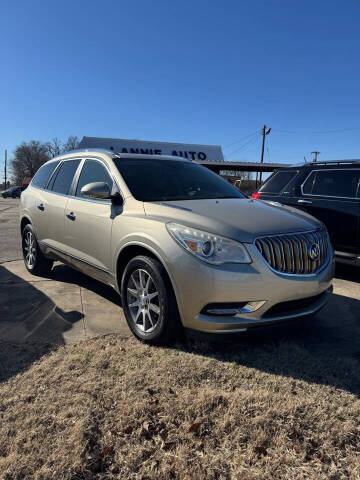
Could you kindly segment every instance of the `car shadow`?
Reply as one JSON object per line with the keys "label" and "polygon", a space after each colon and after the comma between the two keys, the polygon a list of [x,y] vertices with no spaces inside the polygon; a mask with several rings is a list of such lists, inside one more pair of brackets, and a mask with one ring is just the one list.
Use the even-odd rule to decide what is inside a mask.
{"label": "car shadow", "polygon": [[316,383],[346,390],[356,395],[360,395],[360,300],[339,295],[333,293],[324,309],[308,319],[255,331],[251,333],[245,333],[234,342],[222,342],[191,340],[182,348],[186,351],[194,352],[226,362],[257,369],[270,374],[289,377],[311,383]]}
{"label": "car shadow", "polygon": [[360,268],[359,266],[355,266],[337,263],[335,273],[335,277],[344,280],[351,281],[356,283],[360,283]]}
{"label": "car shadow", "polygon": [[83,315],[81,311],[70,308],[63,309],[37,287],[0,265],[0,381],[4,381],[10,377],[19,373],[30,367],[33,363],[47,353],[65,344],[64,333],[76,327],[81,331]]}
{"label": "car shadow", "polygon": [[[360,300],[343,295],[333,294],[322,311],[305,321],[300,321],[243,334],[235,340],[224,343],[194,340],[178,343],[176,347],[182,351],[196,353],[222,361],[257,369],[267,373],[288,377],[298,380],[326,385],[346,390],[360,396]],[[6,321],[11,323],[13,317],[22,304],[26,306],[30,304],[48,305],[47,309],[55,312],[58,327],[54,329],[51,343],[46,341],[35,344],[33,349],[7,341],[0,340],[0,381],[21,372],[42,356],[56,347],[53,343],[64,344],[63,333],[82,319],[83,315],[80,311],[62,311],[45,295],[32,285],[12,273],[9,282],[17,285],[18,292],[7,300],[0,284],[0,336]],[[62,264],[56,264],[51,272],[46,278],[60,282],[74,284],[92,291],[116,305],[121,306],[120,297],[113,289],[93,279]],[[5,269],[0,266],[0,281]],[[350,269],[350,275],[356,274]],[[349,275],[346,280],[353,280]]]}
{"label": "car shadow", "polygon": [[121,306],[121,299],[117,292],[113,288],[98,281],[64,264],[58,263],[53,268],[46,278],[61,282],[74,284],[74,283],[81,287],[85,288],[97,294],[116,305]]}

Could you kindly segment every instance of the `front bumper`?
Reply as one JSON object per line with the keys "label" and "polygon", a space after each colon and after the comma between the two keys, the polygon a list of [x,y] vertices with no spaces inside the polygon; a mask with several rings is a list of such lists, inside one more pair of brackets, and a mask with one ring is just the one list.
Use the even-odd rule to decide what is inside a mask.
{"label": "front bumper", "polygon": [[[306,317],[314,314],[324,307],[328,299],[332,292],[332,287],[329,287],[326,291],[321,294],[320,298],[316,298],[312,304],[303,307],[299,307],[296,311],[289,308],[289,311],[280,314],[268,315],[258,318],[251,318],[239,315],[236,315],[232,317],[226,316],[222,317],[218,316],[217,317],[200,314],[198,319],[206,329],[201,328],[201,331],[209,333],[231,333],[242,332],[259,327],[266,327],[266,326]],[[308,297],[303,300],[307,300]]]}
{"label": "front bumper", "polygon": [[[325,305],[332,290],[332,280],[334,268],[334,262],[332,256],[320,272],[312,275],[289,275],[278,273],[270,269],[255,246],[246,244],[246,246],[253,260],[253,264],[230,264],[219,266],[213,266],[196,259],[179,247],[176,257],[176,261],[168,264],[176,294],[181,318],[185,328],[208,333],[230,333],[243,332],[250,329],[295,319],[314,314]],[[237,302],[264,302],[261,307],[254,311],[245,314],[239,313],[231,316],[223,315],[209,315],[203,311],[208,304],[224,304]],[[277,308],[278,304],[282,304],[281,308]]]}

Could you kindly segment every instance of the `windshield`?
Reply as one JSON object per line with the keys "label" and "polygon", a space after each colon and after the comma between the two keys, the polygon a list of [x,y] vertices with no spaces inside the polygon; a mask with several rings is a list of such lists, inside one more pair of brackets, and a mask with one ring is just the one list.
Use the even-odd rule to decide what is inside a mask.
{"label": "windshield", "polygon": [[299,172],[296,170],[287,171],[277,171],[263,184],[259,190],[260,192],[269,193],[280,193],[289,183],[295,176]]}
{"label": "windshield", "polygon": [[216,174],[204,167],[191,162],[171,160],[153,159],[136,159],[116,158],[116,156],[113,160],[132,194],[137,200],[144,201],[164,201],[210,199],[231,198],[245,198],[238,190],[226,181]]}

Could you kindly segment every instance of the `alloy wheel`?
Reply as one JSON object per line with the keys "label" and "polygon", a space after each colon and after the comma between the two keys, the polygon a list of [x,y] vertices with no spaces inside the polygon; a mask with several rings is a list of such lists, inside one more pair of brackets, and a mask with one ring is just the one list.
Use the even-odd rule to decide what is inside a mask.
{"label": "alloy wheel", "polygon": [[29,232],[26,232],[23,245],[23,249],[25,261],[28,268],[31,269],[34,267],[36,259],[36,248],[35,239],[33,234],[31,231],[27,231]]}
{"label": "alloy wheel", "polygon": [[151,275],[145,269],[135,269],[129,278],[127,286],[127,303],[131,316],[132,320],[137,328],[144,333],[151,333],[156,327],[160,318],[161,310],[159,302],[159,295],[157,287]]}

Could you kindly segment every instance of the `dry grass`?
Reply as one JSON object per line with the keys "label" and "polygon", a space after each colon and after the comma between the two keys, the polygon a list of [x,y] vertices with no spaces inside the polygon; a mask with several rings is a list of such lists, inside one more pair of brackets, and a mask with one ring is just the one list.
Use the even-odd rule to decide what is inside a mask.
{"label": "dry grass", "polygon": [[[31,354],[39,356],[33,347],[2,346],[8,359],[27,358],[28,368],[17,374],[7,371],[7,380],[0,384],[0,478],[5,479],[173,479],[192,480],[233,479],[319,479],[335,480],[360,478],[360,402],[351,386],[359,373],[359,363],[345,360],[336,364],[320,362],[298,346],[289,344],[210,348],[205,345],[194,345],[170,349],[149,347],[133,340],[121,341],[112,335],[72,346],[60,347],[31,362]],[[276,371],[277,366],[289,361],[295,363],[292,376]],[[347,377],[349,383],[342,383],[341,377]],[[313,382],[309,371],[316,372]]]}

